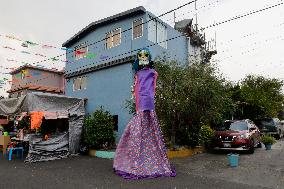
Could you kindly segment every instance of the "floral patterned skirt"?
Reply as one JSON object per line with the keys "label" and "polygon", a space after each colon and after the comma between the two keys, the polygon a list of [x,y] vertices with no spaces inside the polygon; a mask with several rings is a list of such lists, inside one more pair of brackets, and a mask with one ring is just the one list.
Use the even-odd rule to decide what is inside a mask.
{"label": "floral patterned skirt", "polygon": [[160,126],[159,125],[155,111],[144,111],[139,113],[131,119],[124,132],[117,147],[114,160],[113,167],[116,174],[126,179],[154,178],[158,177],[167,176],[176,176],[176,172],[172,168],[167,157],[166,149]]}

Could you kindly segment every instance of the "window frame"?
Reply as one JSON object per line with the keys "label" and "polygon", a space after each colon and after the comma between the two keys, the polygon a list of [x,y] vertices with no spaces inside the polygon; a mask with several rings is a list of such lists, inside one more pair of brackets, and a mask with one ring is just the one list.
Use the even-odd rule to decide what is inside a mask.
{"label": "window frame", "polygon": [[[78,76],[80,77],[73,78],[73,92],[82,90],[86,90],[87,88],[87,76]],[[82,85],[82,81],[83,77],[85,80],[85,84],[83,89]],[[75,88],[75,82],[75,81],[80,83],[76,83],[77,84],[77,88]]]}
{"label": "window frame", "polygon": [[[158,20],[150,15],[147,17],[149,17],[148,30],[148,36],[147,40],[153,43],[157,44],[161,47],[165,49],[168,49],[168,42],[167,44],[168,37],[168,33],[167,29],[168,27],[162,22]],[[155,27],[154,30],[149,30],[149,23],[150,23],[153,22],[155,23]],[[153,32],[153,34],[155,35],[154,39],[155,37],[155,42],[151,39],[148,37],[150,36],[149,32]],[[162,32],[158,33],[158,31],[159,27],[163,28],[163,34]],[[159,39],[161,35],[163,39],[164,37],[165,39],[161,41]]]}
{"label": "window frame", "polygon": [[[112,47],[115,47],[120,45],[121,43],[121,28],[117,28],[117,29],[112,30]],[[114,31],[116,31],[119,30],[119,44],[114,46]]]}
{"label": "window frame", "polygon": [[[105,36],[107,36],[109,34],[111,34],[111,47],[108,48],[107,45],[107,37],[104,38],[106,39],[105,45],[105,49],[110,49],[114,47],[116,47],[120,45],[122,41],[121,28],[121,27],[114,29],[106,33],[105,32]],[[115,45],[114,44],[114,31],[116,31],[119,30],[119,44]]]}
{"label": "window frame", "polygon": [[[162,47],[163,48],[167,49],[167,29],[166,25],[162,23],[157,20],[156,21],[156,38],[158,45]],[[163,32],[160,32],[159,34],[158,29],[159,27],[163,29]],[[159,39],[161,38],[160,35],[162,36],[162,40],[160,42]]]}
{"label": "window frame", "polygon": [[[132,40],[137,39],[143,37],[144,33],[143,35],[144,32],[144,29],[143,24],[144,26],[143,19],[144,18],[139,18],[132,21]],[[134,38],[134,22],[138,22],[136,21],[141,20],[141,28],[142,26],[141,36]]]}
{"label": "window frame", "polygon": [[[148,33],[147,40],[153,43],[157,43],[157,20],[153,17],[150,15],[149,14],[148,29]],[[149,23],[151,23],[151,22],[155,23],[155,27],[153,31],[155,37],[154,36],[155,39],[154,40],[150,39],[150,32],[153,32],[150,30],[149,29]]]}

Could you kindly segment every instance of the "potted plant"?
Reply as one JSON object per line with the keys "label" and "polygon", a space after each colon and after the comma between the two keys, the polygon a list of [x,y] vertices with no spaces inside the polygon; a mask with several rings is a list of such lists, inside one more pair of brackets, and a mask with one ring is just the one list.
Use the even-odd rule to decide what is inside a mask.
{"label": "potted plant", "polygon": [[270,135],[265,134],[265,136],[264,134],[261,138],[261,142],[265,145],[266,150],[271,150],[271,146],[275,143],[276,143],[276,142],[275,138]]}
{"label": "potted plant", "polygon": [[[106,151],[104,150],[110,150],[114,146],[115,140],[115,136],[113,126],[113,118],[111,114],[107,111],[104,111],[102,107],[101,108],[85,118],[84,122],[83,135],[83,141],[87,146],[89,150],[89,155],[93,156],[97,156],[99,151],[100,154],[104,153],[100,150]],[[111,152],[111,154],[106,154],[106,156],[110,156],[113,157],[115,152]]]}
{"label": "potted plant", "polygon": [[208,125],[202,125],[199,132],[198,142],[199,144],[200,145],[206,148],[208,148],[210,145],[212,141],[214,134],[214,130]]}

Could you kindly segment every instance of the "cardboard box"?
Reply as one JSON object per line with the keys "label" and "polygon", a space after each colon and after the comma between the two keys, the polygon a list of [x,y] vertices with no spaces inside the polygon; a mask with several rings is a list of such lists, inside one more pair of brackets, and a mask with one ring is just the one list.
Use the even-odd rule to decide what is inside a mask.
{"label": "cardboard box", "polygon": [[4,146],[3,147],[3,154],[6,154],[6,150],[8,145],[11,141],[11,140],[10,136],[2,136],[4,135],[0,136],[0,145]]}

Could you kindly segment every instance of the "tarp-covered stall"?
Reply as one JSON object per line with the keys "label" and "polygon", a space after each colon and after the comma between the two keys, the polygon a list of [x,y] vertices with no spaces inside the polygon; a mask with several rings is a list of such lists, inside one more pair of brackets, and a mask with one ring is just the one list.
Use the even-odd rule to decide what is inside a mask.
{"label": "tarp-covered stall", "polygon": [[[66,157],[70,154],[74,154],[78,153],[79,149],[82,130],[85,112],[84,99],[81,99],[60,95],[44,93],[28,93],[28,94],[19,98],[15,98],[5,99],[0,100],[0,115],[5,115],[10,116],[19,115],[25,112],[30,115],[38,113],[42,114],[46,119],[51,119],[68,118],[69,124],[69,128],[67,133],[58,135],[53,137],[48,140],[45,140],[40,136],[36,134],[31,135],[30,140],[29,154],[26,159],[27,162],[45,161],[50,160],[58,159]],[[34,120],[34,125],[36,122]]]}

